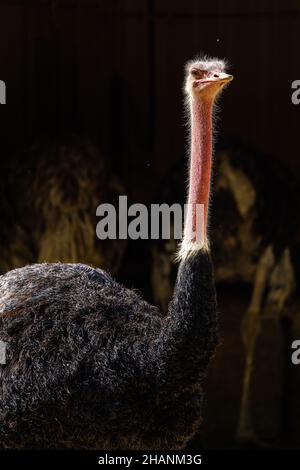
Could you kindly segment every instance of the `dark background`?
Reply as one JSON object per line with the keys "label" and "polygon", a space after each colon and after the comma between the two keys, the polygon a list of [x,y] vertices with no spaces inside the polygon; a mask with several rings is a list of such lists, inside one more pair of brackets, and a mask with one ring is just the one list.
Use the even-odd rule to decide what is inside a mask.
{"label": "dark background", "polygon": [[[228,59],[235,80],[221,99],[221,118],[217,124],[219,136],[234,135],[253,142],[263,150],[286,163],[296,176],[300,177],[300,161],[298,157],[299,121],[300,107],[291,103],[291,82],[300,78],[299,36],[300,32],[300,3],[292,0],[237,1],[121,0],[0,1],[0,78],[7,84],[7,105],[0,107],[0,159],[2,168],[18,149],[44,134],[59,137],[69,132],[83,134],[95,140],[125,185],[133,200],[148,203],[152,201],[169,169],[182,155],[186,147],[186,132],[184,125],[182,86],[184,62],[200,53]],[[225,347],[219,355],[209,378],[207,415],[200,436],[194,445],[222,446],[234,444],[244,363],[243,350],[240,337],[240,313],[246,309],[251,293],[246,287],[232,293],[228,287],[224,295],[227,300],[227,319],[223,320],[223,332],[226,339]],[[138,260],[123,277],[149,294],[149,286],[143,285],[142,273],[147,262],[137,241],[127,256],[127,262],[133,252]],[[267,391],[274,385],[264,376],[263,388]],[[267,394],[261,406],[266,408],[269,400]],[[232,305],[233,296],[237,302]]]}
{"label": "dark background", "polygon": [[185,131],[183,126],[182,99],[183,64],[200,52],[229,59],[235,79],[230,90],[222,99],[222,118],[218,125],[220,135],[233,134],[253,141],[265,150],[283,160],[299,175],[300,162],[297,156],[299,108],[291,103],[291,82],[299,78],[300,55],[299,50],[300,4],[296,1],[260,0],[247,2],[235,1],[125,0],[121,1],[71,0],[50,1],[40,0],[22,2],[12,1],[0,1],[0,78],[7,83],[7,105],[0,110],[1,141],[1,157],[5,159],[14,147],[38,135],[51,132],[55,135],[70,131],[80,132],[97,139],[102,149],[113,161],[114,169],[125,179],[133,197],[142,202],[152,197],[161,177],[181,155],[185,144]]}

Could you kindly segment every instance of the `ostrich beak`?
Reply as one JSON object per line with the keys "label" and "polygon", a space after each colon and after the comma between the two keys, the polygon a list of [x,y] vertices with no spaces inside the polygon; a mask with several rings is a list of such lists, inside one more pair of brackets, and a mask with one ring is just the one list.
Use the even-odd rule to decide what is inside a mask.
{"label": "ostrich beak", "polygon": [[207,85],[211,84],[212,85],[216,85],[220,88],[229,83],[229,82],[233,80],[233,75],[231,75],[221,72],[222,73],[219,72],[212,77],[201,79],[195,80],[192,87],[196,88],[200,85]]}
{"label": "ostrich beak", "polygon": [[225,74],[227,73],[224,73],[220,74],[220,75],[218,79],[222,84],[224,84],[228,83],[234,79],[233,75]]}

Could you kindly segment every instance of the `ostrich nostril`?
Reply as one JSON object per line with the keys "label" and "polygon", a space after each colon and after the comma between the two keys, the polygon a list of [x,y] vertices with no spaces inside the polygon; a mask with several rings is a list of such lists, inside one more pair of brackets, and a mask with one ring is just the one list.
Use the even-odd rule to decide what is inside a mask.
{"label": "ostrich nostril", "polygon": [[218,74],[214,74],[214,75],[215,78],[219,78],[219,75]]}

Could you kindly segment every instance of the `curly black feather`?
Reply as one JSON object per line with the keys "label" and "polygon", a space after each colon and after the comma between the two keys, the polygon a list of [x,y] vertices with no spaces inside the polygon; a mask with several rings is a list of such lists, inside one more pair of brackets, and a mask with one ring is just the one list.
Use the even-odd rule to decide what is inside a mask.
{"label": "curly black feather", "polygon": [[11,448],[180,449],[195,432],[201,420],[202,389],[201,380],[217,343],[216,303],[210,257],[208,253],[201,252],[196,256],[182,262],[172,303],[167,317],[162,316],[157,309],[146,302],[136,293],[117,283],[104,271],[80,264],[37,264],[14,270],[0,277],[0,340],[7,342],[7,365],[0,365],[0,446]]}

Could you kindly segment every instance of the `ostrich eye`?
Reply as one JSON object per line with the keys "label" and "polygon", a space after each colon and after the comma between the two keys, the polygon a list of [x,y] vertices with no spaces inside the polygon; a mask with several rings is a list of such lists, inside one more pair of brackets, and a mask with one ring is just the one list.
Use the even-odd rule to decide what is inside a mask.
{"label": "ostrich eye", "polygon": [[203,74],[203,72],[198,69],[195,69],[195,68],[190,71],[192,72],[190,72],[193,77],[200,78]]}

